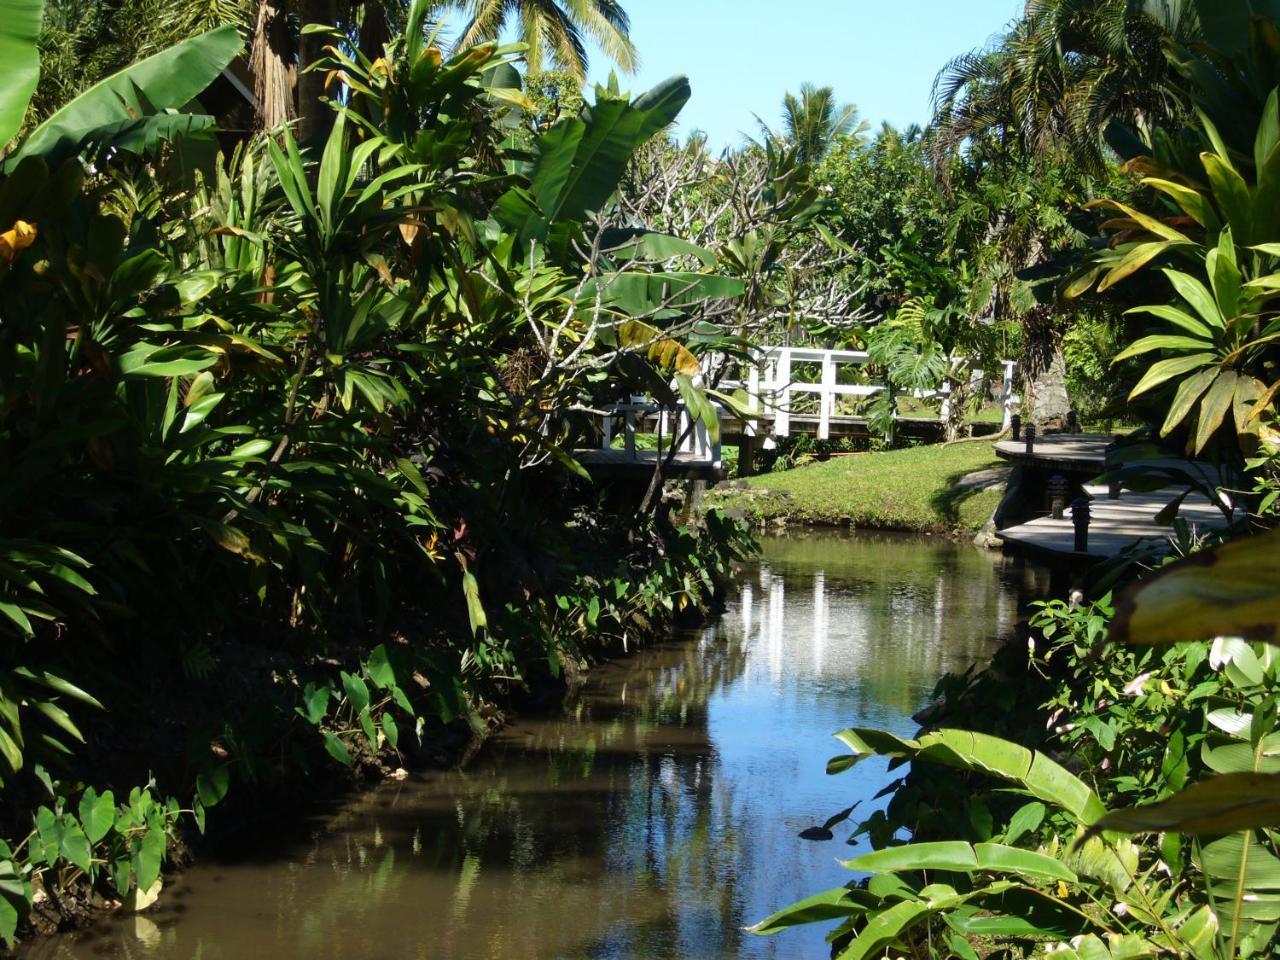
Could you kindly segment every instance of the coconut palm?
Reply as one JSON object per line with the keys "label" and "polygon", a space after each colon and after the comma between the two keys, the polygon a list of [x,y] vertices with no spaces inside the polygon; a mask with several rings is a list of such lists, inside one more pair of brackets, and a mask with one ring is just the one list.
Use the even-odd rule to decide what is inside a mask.
{"label": "coconut palm", "polygon": [[629,18],[617,0],[464,0],[470,17],[458,41],[458,46],[464,47],[495,39],[506,26],[514,25],[519,40],[527,46],[526,59],[529,72],[536,74],[551,66],[584,81],[589,64],[585,38],[593,40],[608,58],[626,73],[633,73],[638,63],[638,57],[629,35]]}
{"label": "coconut palm", "polygon": [[838,105],[832,88],[805,83],[801,86],[799,95],[789,92],[783,98],[783,139],[796,147],[798,161],[817,164],[825,157],[838,137],[852,137],[860,143],[865,141],[865,134],[869,129],[869,123],[860,119],[857,107],[852,104]]}
{"label": "coconut palm", "polygon": [[1191,0],[1028,0],[1026,13],[995,46],[960,55],[943,69],[935,86],[934,148],[941,158],[980,138],[1041,160],[1052,154],[1089,172],[1100,171],[1105,163],[1104,132],[1113,121],[1141,130],[1175,121],[1184,111],[1176,69],[1164,51],[1169,42],[1184,46],[1198,37],[1198,22]]}
{"label": "coconut palm", "polygon": [[[960,56],[944,67],[935,87],[935,114],[929,137],[936,172],[945,184],[960,152],[1003,167],[1015,183],[1032,176],[1038,185],[1051,173],[1066,174],[1068,182],[1087,182],[1089,175],[1105,171],[1108,154],[1105,137],[1112,122],[1143,131],[1175,123],[1186,109],[1177,69],[1166,55],[1168,45],[1186,46],[1198,36],[1198,22],[1191,0],[1028,0],[1025,14],[996,45]],[[1024,413],[1040,424],[1062,423],[1068,410],[1062,342],[1067,316],[1048,304],[1017,312],[1023,335]],[[1062,216],[1038,189],[1026,204],[1001,204],[989,225],[989,249],[997,252],[999,261],[988,265],[994,275],[1007,277],[1034,265],[1058,247],[1062,239],[1055,225]],[[978,314],[1001,314],[997,298],[1008,286],[995,283],[978,288],[991,291],[991,301]]]}

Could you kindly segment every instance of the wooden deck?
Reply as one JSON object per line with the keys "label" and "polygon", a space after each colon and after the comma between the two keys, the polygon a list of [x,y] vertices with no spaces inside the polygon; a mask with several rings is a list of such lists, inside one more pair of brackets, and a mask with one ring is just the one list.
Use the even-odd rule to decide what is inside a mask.
{"label": "wooden deck", "polygon": [[1107,449],[1113,440],[1112,436],[1088,434],[1050,434],[1034,438],[1032,453],[1027,453],[1025,440],[1006,440],[995,444],[996,455],[1014,464],[1077,474],[1086,474],[1090,477],[1100,474],[1106,469]]}
{"label": "wooden deck", "polygon": [[[1156,515],[1187,488],[1174,486],[1150,494],[1125,490],[1117,501],[1108,499],[1108,488],[1103,485],[1086,485],[1085,490],[1092,498],[1087,552],[1076,553],[1073,521],[1069,509],[1061,521],[1044,516],[998,532],[1007,549],[1039,556],[1079,560],[1101,560],[1113,558],[1126,549],[1145,542],[1154,544],[1169,539],[1173,530],[1156,522]],[[1177,515],[1202,531],[1220,529],[1228,524],[1225,515],[1202,494],[1192,492],[1183,503]]]}
{"label": "wooden deck", "polygon": [[[647,477],[653,473],[659,454],[657,450],[638,450],[631,452],[621,449],[580,449],[573,452],[573,456],[592,476],[607,479]],[[677,453],[664,472],[665,477],[672,479],[697,479],[715,482],[726,478],[727,471],[722,461],[709,459],[704,455],[682,451]],[[665,458],[669,452],[663,451],[661,455]]]}

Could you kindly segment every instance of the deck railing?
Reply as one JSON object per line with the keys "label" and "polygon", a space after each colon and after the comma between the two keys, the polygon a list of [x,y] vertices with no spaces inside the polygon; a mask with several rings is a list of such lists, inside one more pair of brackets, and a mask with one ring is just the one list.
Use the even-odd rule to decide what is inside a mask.
{"label": "deck railing", "polygon": [[[841,398],[858,398],[864,401],[894,387],[885,383],[841,383],[842,368],[866,366],[870,357],[865,351],[829,350],[803,347],[777,346],[758,349],[756,362],[750,365],[746,380],[721,379],[719,388],[726,391],[745,389],[759,415],[741,425],[745,436],[758,436],[766,426],[777,437],[788,437],[796,427],[807,433],[812,425],[819,439],[830,439],[832,423],[841,418],[837,405]],[[633,397],[627,402],[610,407],[601,418],[601,449],[611,450],[620,430],[623,440],[623,449],[628,459],[639,460],[643,452],[637,449],[636,436],[656,418],[657,435],[670,441],[663,448],[669,452],[671,443],[678,443],[678,455],[719,464],[721,457],[720,441],[712,442],[707,426],[703,422],[692,423],[682,403],[673,412],[644,397]],[[1014,393],[1015,361],[1002,361],[1001,390],[998,399],[1002,406],[1002,429],[1007,429],[1020,398]],[[952,388],[948,381],[938,391],[904,391],[899,395],[922,399],[942,398],[940,420],[944,422],[949,418]],[[820,371],[817,382],[795,380],[795,367],[804,364],[818,364]],[[797,411],[797,398],[817,396],[817,416]],[[979,383],[985,378],[984,371],[976,369],[970,372],[971,383]]]}
{"label": "deck railing", "polygon": [[[629,402],[612,406],[601,418],[601,449],[612,450],[620,426],[623,440],[623,451],[628,459],[639,461],[643,452],[637,448],[636,436],[645,425],[643,420],[656,418],[656,434],[662,439],[661,450],[664,454],[670,452],[672,444],[676,445],[678,455],[702,462],[717,464],[722,460],[722,448],[718,437],[713,441],[707,425],[703,421],[693,422],[683,404],[672,414],[672,410],[642,398],[633,397]],[[717,415],[723,415],[723,409],[716,404]]]}
{"label": "deck railing", "polygon": [[[766,347],[759,352],[760,360],[751,366],[747,380],[721,381],[724,389],[743,389],[760,404],[761,420],[743,425],[748,436],[757,435],[760,422],[771,423],[774,436],[790,436],[797,395],[816,395],[818,399],[816,432],[819,439],[829,439],[832,421],[836,418],[837,399],[845,397],[867,399],[888,390],[895,390],[891,385],[870,383],[850,384],[840,382],[840,369],[849,366],[860,367],[870,362],[866,351],[830,350],[799,347]],[[1006,429],[1020,399],[1014,392],[1015,361],[1002,361],[1001,392],[999,398],[1002,405],[1002,429]],[[947,381],[939,391],[914,390],[903,394],[918,399],[942,398],[941,420],[945,422],[949,416],[951,384]],[[793,368],[800,364],[819,364],[820,376],[817,382],[796,381]],[[972,383],[983,381],[985,374],[981,369],[974,369],[970,374]]]}

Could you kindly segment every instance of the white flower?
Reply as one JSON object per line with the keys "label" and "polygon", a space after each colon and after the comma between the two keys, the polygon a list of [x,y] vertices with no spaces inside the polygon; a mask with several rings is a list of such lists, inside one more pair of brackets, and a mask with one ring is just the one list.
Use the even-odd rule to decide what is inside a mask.
{"label": "white flower", "polygon": [[1123,693],[1130,696],[1135,697],[1140,695],[1144,692],[1145,684],[1151,677],[1151,672],[1139,675],[1123,687]]}

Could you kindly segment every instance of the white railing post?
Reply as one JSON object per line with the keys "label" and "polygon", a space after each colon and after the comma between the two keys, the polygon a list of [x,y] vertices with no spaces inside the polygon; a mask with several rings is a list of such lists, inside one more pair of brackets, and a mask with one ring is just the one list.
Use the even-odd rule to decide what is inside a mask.
{"label": "white railing post", "polygon": [[613,424],[614,414],[607,412],[602,416],[602,440],[601,449],[606,450],[610,449],[612,445],[613,433]]}
{"label": "white railing post", "polygon": [[1003,411],[1002,432],[1010,428],[1012,422],[1014,394],[1013,396],[1014,372],[1017,364],[1013,361],[1004,361],[1003,366],[1004,370],[1003,383]]}
{"label": "white railing post", "polygon": [[831,419],[834,414],[836,378],[836,366],[830,351],[824,351],[822,359],[822,378],[820,398],[818,436],[822,440],[830,439],[830,425]]}
{"label": "white railing post", "polygon": [[636,413],[634,408],[628,407],[624,414],[624,448],[628,459],[636,460]]}
{"label": "white railing post", "polygon": [[891,380],[886,379],[883,389],[887,398],[889,415],[884,435],[885,443],[892,445],[895,439],[897,414],[894,387]]}
{"label": "white railing post", "polygon": [[774,384],[775,388],[774,394],[776,406],[774,433],[779,437],[788,437],[790,430],[791,377],[791,351],[789,347],[784,347],[779,350]]}
{"label": "white railing post", "polygon": [[949,418],[951,409],[951,395],[952,387],[949,379],[945,379],[939,392],[943,397],[940,409],[940,415],[939,419],[941,423],[946,424]]}

